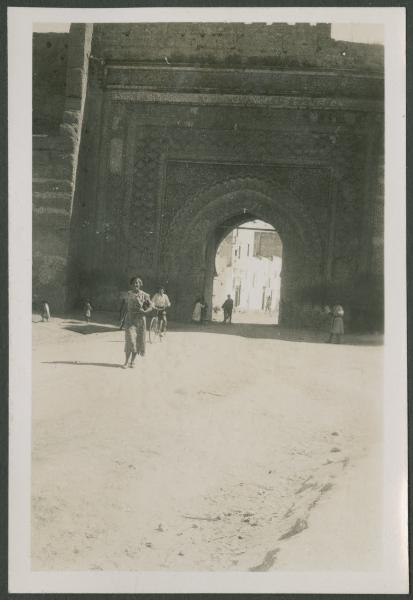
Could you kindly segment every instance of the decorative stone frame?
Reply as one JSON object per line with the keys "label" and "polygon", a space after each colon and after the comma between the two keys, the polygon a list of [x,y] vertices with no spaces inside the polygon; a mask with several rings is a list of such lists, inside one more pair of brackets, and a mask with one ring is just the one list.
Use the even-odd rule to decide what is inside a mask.
{"label": "decorative stone frame", "polygon": [[321,236],[310,214],[288,189],[276,183],[249,177],[233,179],[228,179],[200,192],[176,214],[165,234],[162,247],[160,265],[160,278],[167,283],[179,305],[176,311],[176,316],[183,319],[188,318],[193,300],[198,296],[204,296],[211,311],[212,285],[216,250],[222,238],[218,233],[220,227],[229,221],[240,224],[253,219],[259,219],[274,225],[283,242],[283,272],[282,297],[285,302],[294,302],[295,292],[316,281],[321,282],[323,277],[323,262],[324,250]]}

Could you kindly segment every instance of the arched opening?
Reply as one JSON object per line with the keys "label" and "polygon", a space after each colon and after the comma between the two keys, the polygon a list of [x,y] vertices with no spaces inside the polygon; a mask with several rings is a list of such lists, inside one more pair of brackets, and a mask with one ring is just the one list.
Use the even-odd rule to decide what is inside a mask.
{"label": "arched opening", "polygon": [[295,326],[303,306],[323,286],[323,246],[318,229],[306,207],[287,189],[274,182],[267,182],[247,177],[223,182],[202,191],[185,204],[176,214],[163,236],[160,265],[160,274],[175,302],[170,317],[184,321],[190,321],[195,298],[204,298],[206,305],[205,313],[207,321],[214,317],[213,308],[217,303],[213,297],[213,288],[216,275],[216,256],[218,247],[227,235],[250,222],[259,220],[273,227],[282,239],[282,267],[278,321],[280,325]]}
{"label": "arched opening", "polygon": [[222,237],[217,246],[215,256],[215,268],[212,291],[212,320],[221,320],[228,315],[228,310],[224,311],[222,307],[227,300],[233,300],[224,306],[230,308],[233,302],[233,322],[241,323],[278,324],[281,293],[282,243],[280,236],[270,223],[256,219],[243,222],[243,218],[239,223],[228,232],[229,224],[224,224],[218,227],[217,236],[218,241]]}

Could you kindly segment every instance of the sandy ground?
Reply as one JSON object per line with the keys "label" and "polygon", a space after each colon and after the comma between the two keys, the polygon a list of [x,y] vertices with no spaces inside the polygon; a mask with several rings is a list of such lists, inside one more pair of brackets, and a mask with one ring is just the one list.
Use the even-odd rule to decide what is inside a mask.
{"label": "sandy ground", "polygon": [[[257,311],[250,311],[235,309],[232,315],[232,324],[250,324],[275,325],[275,313],[271,312]],[[213,314],[213,322],[223,322],[223,311],[221,310]]]}
{"label": "sandy ground", "polygon": [[191,570],[204,571],[329,570],[373,570],[380,565],[380,535],[382,346],[344,344],[340,346],[306,341],[305,335],[288,342],[275,328],[212,325],[204,328],[182,328],[169,332],[164,342],[148,346],[147,356],[132,371],[119,368],[123,358],[123,333],[111,327],[84,336],[77,321],[57,320],[33,325],[32,566],[34,570]]}

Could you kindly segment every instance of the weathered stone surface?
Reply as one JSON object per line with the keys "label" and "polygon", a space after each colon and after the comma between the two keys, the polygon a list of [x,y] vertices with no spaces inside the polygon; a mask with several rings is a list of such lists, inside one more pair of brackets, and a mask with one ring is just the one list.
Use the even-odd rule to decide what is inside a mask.
{"label": "weathered stone surface", "polygon": [[330,38],[330,26],[323,24],[312,26],[308,24],[289,25],[285,23],[266,24],[222,23],[161,23],[127,24],[110,25],[96,25],[92,49],[93,55],[108,60],[117,60],[130,61],[139,57],[139,60],[166,65],[167,61],[172,64],[180,63],[248,65],[261,65],[300,68],[298,67],[339,68],[362,70],[381,70],[383,65],[383,47],[361,44],[335,41]]}
{"label": "weathered stone surface", "polygon": [[71,67],[69,72],[70,76],[68,79],[66,86],[66,91],[67,95],[71,98],[81,98],[82,92],[84,72],[82,67]]}
{"label": "weathered stone surface", "polygon": [[122,165],[123,140],[120,138],[114,138],[111,140],[110,157],[110,169],[113,174],[121,175]]}
{"label": "weathered stone surface", "polygon": [[[60,90],[63,94],[64,102],[59,104],[59,135],[56,135],[56,122],[44,124],[37,120],[37,111],[34,105],[34,131],[38,130],[44,135],[34,135],[33,142],[33,293],[36,301],[42,296],[47,297],[54,311],[63,311],[67,304],[66,290],[68,270],[69,236],[76,179],[78,154],[83,117],[84,98],[86,89],[88,62],[93,25],[78,24],[71,27],[70,34],[63,37],[65,50],[65,64],[59,73]],[[39,76],[33,83],[39,97],[50,88],[48,67],[43,65],[41,58],[37,58]],[[37,52],[46,44],[46,48],[53,48],[47,34],[35,37]],[[64,76],[65,85],[61,85]]]}
{"label": "weathered stone surface", "polygon": [[125,87],[138,89],[169,90],[184,92],[199,92],[207,89],[209,94],[214,93],[228,94],[235,93],[266,95],[303,95],[320,96],[325,98],[338,96],[355,98],[360,97],[377,98],[381,99],[383,94],[383,78],[375,73],[361,79],[356,73],[309,72],[308,74],[291,70],[261,69],[256,68],[245,71],[227,68],[217,69],[193,67],[177,68],[171,69],[167,67],[146,67],[109,64],[106,69],[105,86],[119,88]]}
{"label": "weathered stone surface", "polygon": [[57,133],[62,118],[65,102],[66,73],[69,38],[69,34],[63,34],[53,33],[41,34],[33,33],[33,133]]}

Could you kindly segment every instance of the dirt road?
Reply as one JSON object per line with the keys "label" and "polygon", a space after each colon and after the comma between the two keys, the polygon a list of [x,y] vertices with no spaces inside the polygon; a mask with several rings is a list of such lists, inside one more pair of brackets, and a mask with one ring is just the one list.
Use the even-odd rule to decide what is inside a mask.
{"label": "dirt road", "polygon": [[382,347],[326,344],[285,340],[233,328],[232,335],[222,335],[216,326],[198,330],[172,331],[162,343],[151,346],[133,371],[120,369],[123,358],[123,333],[115,329],[84,335],[66,328],[80,329],[76,323],[56,319],[50,323],[35,323],[33,329],[32,559],[34,569],[85,570],[224,570],[261,571],[277,569],[374,569],[379,559],[381,429]]}

